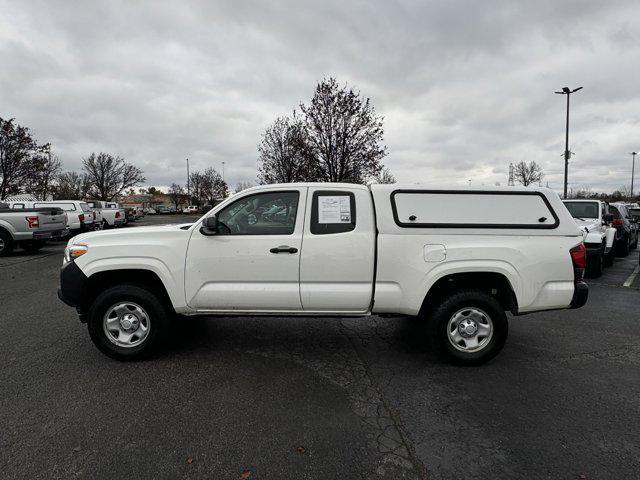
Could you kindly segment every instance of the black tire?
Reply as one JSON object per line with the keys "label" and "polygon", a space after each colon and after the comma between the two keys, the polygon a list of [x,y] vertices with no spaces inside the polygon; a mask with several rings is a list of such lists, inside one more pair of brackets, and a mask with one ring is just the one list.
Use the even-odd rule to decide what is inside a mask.
{"label": "black tire", "polygon": [[0,229],[0,257],[9,256],[12,252],[14,247],[14,243],[12,238],[10,234],[5,231]]}
{"label": "black tire", "polygon": [[624,257],[628,256],[630,252],[630,238],[629,236],[625,236],[618,245],[618,247],[617,252],[619,256]]}
{"label": "black tire", "polygon": [[636,235],[635,242],[634,240],[633,244],[629,247],[633,250],[637,249],[638,245],[638,235]]}
{"label": "black tire", "polygon": [[613,247],[608,254],[605,254],[604,259],[604,266],[607,267],[611,267],[614,263],[615,256],[614,249]]}
{"label": "black tire", "polygon": [[[452,363],[460,365],[481,365],[496,356],[504,346],[508,335],[508,321],[502,305],[492,296],[478,290],[463,290],[452,294],[442,300],[427,317],[427,331],[429,344],[439,356]],[[489,341],[479,350],[468,352],[462,351],[454,346],[450,340],[448,330],[449,322],[458,311],[464,313],[464,309],[476,309],[481,311],[486,315],[493,326],[493,332]]]}
{"label": "black tire", "polygon": [[600,249],[597,255],[589,257],[587,266],[586,275],[591,278],[598,278],[602,276],[604,267],[605,261],[604,249]]}
{"label": "black tire", "polygon": [[40,250],[45,244],[45,242],[41,240],[29,240],[27,241],[23,241],[20,243],[20,247],[26,251],[32,253],[34,253]]}
{"label": "black tire", "polygon": [[[170,308],[158,297],[143,287],[137,285],[123,284],[109,288],[97,296],[88,310],[87,321],[89,334],[93,342],[100,351],[112,358],[123,361],[147,358],[159,350],[166,339],[170,326]],[[139,305],[147,315],[147,324],[149,331],[143,341],[136,345],[127,347],[117,345],[107,337],[103,324],[105,316],[111,308],[120,303],[127,302]]]}

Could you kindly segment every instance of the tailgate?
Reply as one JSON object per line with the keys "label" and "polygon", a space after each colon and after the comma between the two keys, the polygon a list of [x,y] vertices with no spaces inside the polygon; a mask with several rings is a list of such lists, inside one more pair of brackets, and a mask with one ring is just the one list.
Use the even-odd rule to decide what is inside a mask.
{"label": "tailgate", "polygon": [[59,211],[45,212],[40,212],[38,213],[40,229],[39,230],[45,231],[56,230],[63,230],[66,226],[66,215],[63,211]]}

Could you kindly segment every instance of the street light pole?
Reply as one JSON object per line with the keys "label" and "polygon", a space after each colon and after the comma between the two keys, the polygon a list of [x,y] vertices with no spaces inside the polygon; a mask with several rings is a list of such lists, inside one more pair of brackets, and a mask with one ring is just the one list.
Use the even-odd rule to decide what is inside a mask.
{"label": "street light pole", "polygon": [[557,91],[553,93],[559,94],[566,95],[567,99],[566,104],[566,121],[565,144],[565,149],[564,156],[565,160],[564,171],[564,198],[567,199],[568,177],[568,162],[571,156],[571,153],[569,149],[569,116],[570,98],[570,94],[574,93],[583,88],[584,87],[579,87],[573,90],[563,86],[562,91]]}
{"label": "street light pole", "polygon": [[187,194],[189,197],[190,199],[190,181],[189,164],[189,160],[187,157],[186,161],[187,167]]}
{"label": "street light pole", "polygon": [[632,156],[632,167],[631,186],[631,199],[633,199],[634,193],[634,183],[635,157],[637,153],[636,151],[630,153]]}

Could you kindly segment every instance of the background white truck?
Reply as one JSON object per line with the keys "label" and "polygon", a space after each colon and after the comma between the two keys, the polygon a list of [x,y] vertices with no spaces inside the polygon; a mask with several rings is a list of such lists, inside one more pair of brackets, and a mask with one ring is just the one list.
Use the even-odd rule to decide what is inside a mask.
{"label": "background white truck", "polygon": [[616,229],[610,226],[614,216],[609,213],[605,202],[598,200],[589,200],[573,199],[563,201],[576,223],[583,233],[585,246],[587,253],[587,274],[592,277],[598,277],[602,275],[604,266],[609,266],[613,263],[614,253],[613,249],[616,233]]}
{"label": "background white truck", "polygon": [[123,224],[125,217],[125,211],[119,207],[117,203],[95,200],[87,201],[87,203],[93,211],[100,214],[102,228],[115,228],[119,227]]}
{"label": "background white truck", "polygon": [[77,200],[54,200],[50,201],[16,201],[8,202],[12,209],[31,208],[58,208],[63,210],[67,215],[67,227],[72,235],[86,231],[94,230],[94,217],[93,212],[86,202]]}
{"label": "background white truck", "polygon": [[588,289],[583,280],[586,256],[581,233],[556,193],[548,189],[438,190],[416,186],[328,184],[309,183],[260,186],[248,189],[226,200],[194,224],[148,227],[81,235],[68,242],[58,295],[66,303],[77,308],[97,348],[116,359],[130,359],[148,355],[163,341],[174,313],[185,315],[298,315],[333,316],[404,315],[424,317],[431,345],[451,360],[465,364],[480,364],[497,354],[505,342],[508,330],[506,310],[518,315],[536,311],[580,307],[587,301]]}
{"label": "background white truck", "polygon": [[18,209],[10,208],[8,204],[0,202],[0,257],[9,255],[17,245],[28,251],[38,251],[47,239],[58,239],[68,235],[66,224],[66,214],[61,209],[53,207],[47,208],[22,208]]}

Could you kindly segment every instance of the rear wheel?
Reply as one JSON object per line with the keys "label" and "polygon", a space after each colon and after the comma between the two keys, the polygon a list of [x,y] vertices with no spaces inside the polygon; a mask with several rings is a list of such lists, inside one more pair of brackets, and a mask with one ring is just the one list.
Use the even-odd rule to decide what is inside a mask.
{"label": "rear wheel", "polygon": [[464,290],[452,294],[444,299],[429,316],[427,323],[430,343],[436,352],[452,363],[464,365],[481,365],[496,356],[504,346],[508,333],[508,321],[502,305],[493,297],[481,291],[475,290]]}
{"label": "rear wheel", "polygon": [[10,254],[13,250],[14,245],[13,240],[9,233],[8,233],[0,229],[0,257],[6,256]]}
{"label": "rear wheel", "polygon": [[97,348],[105,354],[117,360],[135,360],[147,357],[157,351],[166,338],[169,328],[170,318],[168,309],[162,301],[154,294],[140,286],[127,284],[115,286],[107,289],[95,299],[88,312],[88,328],[90,336]]}
{"label": "rear wheel", "polygon": [[625,257],[629,255],[630,251],[630,236],[625,236],[618,245],[618,254],[623,257]]}
{"label": "rear wheel", "polygon": [[600,277],[603,273],[604,266],[605,260],[604,250],[605,249],[601,248],[597,255],[592,255],[588,260],[587,271],[587,275],[592,278],[596,278]]}

